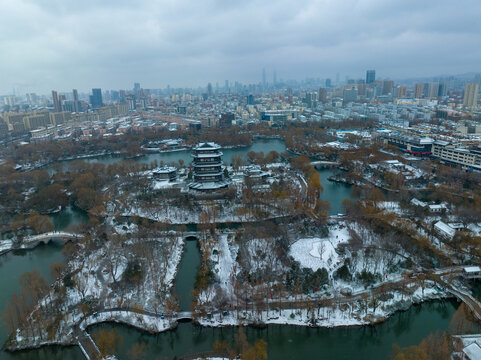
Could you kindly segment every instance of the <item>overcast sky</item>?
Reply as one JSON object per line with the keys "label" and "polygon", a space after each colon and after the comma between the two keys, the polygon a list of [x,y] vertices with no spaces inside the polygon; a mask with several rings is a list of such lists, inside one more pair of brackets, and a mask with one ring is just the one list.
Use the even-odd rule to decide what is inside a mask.
{"label": "overcast sky", "polygon": [[14,87],[20,95],[26,92],[48,93],[53,89],[69,92],[73,87],[85,92],[94,87],[105,89],[133,88],[133,82],[139,82],[145,88],[205,86],[208,81],[222,85],[224,81],[261,82],[262,68],[266,68],[269,83],[276,68],[278,79],[302,79],[306,77],[334,78],[339,71],[342,81],[347,74],[352,78],[364,78],[366,69],[376,69],[377,77],[394,79],[426,75],[455,74],[481,70],[481,0],[359,0],[195,0],[0,0],[0,95],[12,93]]}

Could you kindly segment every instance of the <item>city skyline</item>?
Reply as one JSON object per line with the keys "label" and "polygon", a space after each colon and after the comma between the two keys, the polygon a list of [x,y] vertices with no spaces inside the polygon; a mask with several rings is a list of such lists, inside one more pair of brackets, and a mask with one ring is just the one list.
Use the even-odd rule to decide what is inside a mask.
{"label": "city skyline", "polygon": [[262,69],[266,67],[268,83],[276,70],[277,79],[301,79],[307,76],[330,78],[339,71],[344,75],[364,77],[366,69],[375,69],[379,77],[395,79],[479,71],[481,36],[476,26],[481,4],[474,1],[463,1],[461,5],[448,2],[428,1],[421,3],[411,1],[395,4],[373,1],[363,1],[352,4],[308,0],[294,4],[286,2],[273,7],[271,3],[253,3],[213,2],[202,4],[186,1],[167,3],[142,1],[133,5],[128,1],[84,2],[80,5],[74,1],[52,2],[6,0],[0,15],[0,45],[7,55],[0,59],[0,93],[9,94],[14,89],[20,93],[30,92],[47,93],[55,89],[122,88],[136,80],[148,88],[165,87],[168,83],[173,87],[198,87],[210,82],[223,84],[225,80],[257,83],[262,81]]}

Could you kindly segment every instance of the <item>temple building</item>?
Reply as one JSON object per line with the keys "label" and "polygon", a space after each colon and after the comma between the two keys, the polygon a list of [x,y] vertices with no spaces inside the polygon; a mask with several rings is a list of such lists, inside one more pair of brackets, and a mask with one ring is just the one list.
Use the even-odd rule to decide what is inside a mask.
{"label": "temple building", "polygon": [[192,189],[202,191],[206,191],[220,189],[228,186],[228,183],[224,179],[222,164],[222,155],[221,148],[218,144],[211,142],[206,143],[200,143],[193,148],[192,157],[193,157],[192,166],[193,176],[192,178],[193,182],[188,186]]}

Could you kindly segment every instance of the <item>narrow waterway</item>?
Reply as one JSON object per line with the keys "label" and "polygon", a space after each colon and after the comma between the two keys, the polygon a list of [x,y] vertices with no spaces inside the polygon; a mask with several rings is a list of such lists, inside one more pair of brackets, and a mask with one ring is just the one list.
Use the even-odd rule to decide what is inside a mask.
{"label": "narrow waterway", "polygon": [[[269,359],[375,359],[383,360],[389,358],[394,342],[402,347],[417,344],[425,337],[437,330],[443,331],[448,329],[451,318],[457,306],[457,302],[432,302],[412,307],[409,311],[396,314],[384,324],[355,328],[336,328],[332,329],[274,325],[270,325],[264,330],[248,327],[244,329],[248,339],[252,344],[256,339],[263,338],[267,343]],[[197,326],[190,323],[180,323],[175,330],[156,335],[150,335],[128,327],[108,324],[92,327],[90,331],[94,334],[101,329],[110,329],[115,328],[117,333],[123,337],[123,344],[117,349],[116,354],[120,359],[126,359],[129,351],[135,344],[144,343],[147,350],[145,358],[150,359],[170,359],[212,350],[213,343],[217,340],[225,340],[233,344],[238,329],[233,327],[219,328],[209,328]]]}
{"label": "narrow waterway", "polygon": [[194,287],[199,266],[201,262],[201,256],[198,248],[197,239],[195,238],[188,238],[185,243],[181,262],[178,271],[175,284],[175,290],[176,294],[179,298],[179,307],[180,311],[190,311],[193,298],[192,293]]}

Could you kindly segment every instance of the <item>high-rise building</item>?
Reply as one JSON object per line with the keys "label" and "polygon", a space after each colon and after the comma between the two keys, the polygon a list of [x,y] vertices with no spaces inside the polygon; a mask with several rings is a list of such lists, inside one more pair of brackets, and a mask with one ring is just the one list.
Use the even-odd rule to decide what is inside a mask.
{"label": "high-rise building", "polygon": [[375,70],[367,70],[366,73],[366,84],[370,84],[374,82],[375,80]]}
{"label": "high-rise building", "polygon": [[36,105],[38,101],[38,98],[36,94],[34,93],[28,93],[26,94],[27,102],[31,105]]}
{"label": "high-rise building", "polygon": [[407,87],[403,86],[398,86],[398,90],[397,97],[400,98],[405,98],[407,95]]}
{"label": "high-rise building", "polygon": [[119,91],[113,90],[111,92],[111,100],[117,102],[118,102],[120,98],[119,93]]}
{"label": "high-rise building", "polygon": [[463,106],[466,107],[477,107],[477,100],[479,88],[479,84],[475,83],[469,83],[471,84],[466,84],[464,92]]}
{"label": "high-rise building", "polygon": [[446,83],[441,83],[439,84],[438,93],[438,97],[442,97],[447,95],[447,88]]}
{"label": "high-rise building", "polygon": [[421,99],[423,96],[423,88],[424,88],[423,84],[419,83],[416,83],[414,89],[414,97],[417,99]]}
{"label": "high-rise building", "polygon": [[133,87],[134,94],[137,94],[141,87],[140,88],[140,83],[136,83],[138,82],[134,83],[134,89]]}
{"label": "high-rise building", "polygon": [[246,96],[246,99],[247,105],[253,105],[255,104],[254,97],[252,94],[250,94]]}
{"label": "high-rise building", "polygon": [[8,125],[0,116],[0,138],[4,138],[7,137],[8,133]]}
{"label": "high-rise building", "polygon": [[326,88],[330,88],[332,87],[332,83],[330,78],[327,78],[325,82],[325,84]]}
{"label": "high-rise building", "polygon": [[439,87],[439,83],[429,83],[427,94],[427,97],[430,98],[436,98],[438,97]]}
{"label": "high-rise building", "polygon": [[232,123],[235,119],[235,114],[233,113],[222,113],[219,119],[218,126],[222,128],[229,127],[233,126],[232,125]]}
{"label": "high-rise building", "polygon": [[273,73],[273,84],[276,85],[277,83],[277,74],[275,70]]}
{"label": "high-rise building", "polygon": [[15,106],[16,102],[16,96],[14,95],[6,95],[8,96],[4,96],[4,104],[10,106]]}
{"label": "high-rise building", "polygon": [[318,92],[318,100],[322,103],[326,103],[327,101],[327,90],[323,88],[320,88]]}
{"label": "high-rise building", "polygon": [[78,93],[77,89],[73,89],[73,102],[74,112],[79,112],[80,110],[80,106],[79,102]]}
{"label": "high-rise building", "polygon": [[207,86],[207,93],[208,97],[212,97],[213,95],[213,88],[211,83],[209,82]]}
{"label": "high-rise building", "polygon": [[93,88],[92,90],[92,94],[90,97],[90,102],[92,106],[93,109],[97,109],[103,106],[103,102],[101,89],[99,88]]}
{"label": "high-rise building", "polygon": [[265,68],[263,68],[262,73],[262,85],[263,89],[266,89],[267,84],[266,79],[266,72]]}
{"label": "high-rise building", "polygon": [[360,80],[362,81],[357,85],[358,91],[358,95],[361,96],[365,96],[366,94],[366,85],[364,80]]}
{"label": "high-rise building", "polygon": [[52,90],[52,95],[54,107],[54,111],[57,112],[61,111],[60,110],[60,105],[58,97],[57,91]]}
{"label": "high-rise building", "polygon": [[351,89],[345,89],[343,92],[343,105],[344,105],[350,102],[356,102],[358,99],[358,91],[356,87],[352,86]]}
{"label": "high-rise building", "polygon": [[383,82],[383,88],[382,93],[383,95],[392,94],[394,83],[394,81],[390,80],[386,80],[384,81]]}
{"label": "high-rise building", "polygon": [[310,108],[314,108],[317,106],[317,102],[318,94],[314,92],[310,92],[306,93],[306,99],[307,107]]}
{"label": "high-rise building", "polygon": [[423,97],[426,98],[428,97],[429,91],[429,83],[424,83],[423,86]]}

